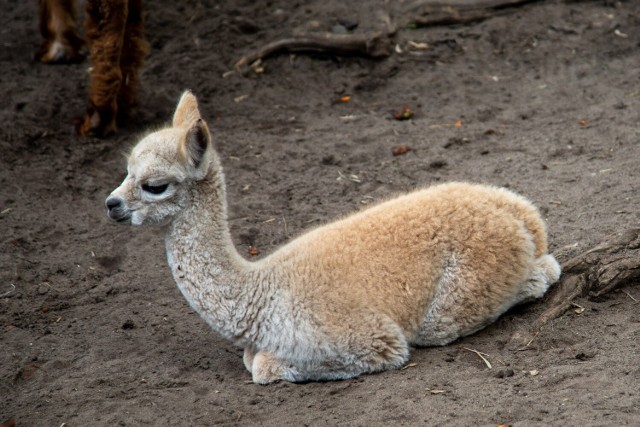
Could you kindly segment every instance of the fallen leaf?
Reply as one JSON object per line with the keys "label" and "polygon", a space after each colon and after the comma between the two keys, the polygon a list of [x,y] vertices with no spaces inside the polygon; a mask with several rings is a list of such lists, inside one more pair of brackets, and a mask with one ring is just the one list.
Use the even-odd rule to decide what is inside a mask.
{"label": "fallen leaf", "polygon": [[350,101],[351,100],[351,96],[347,95],[341,97],[338,99],[342,102],[346,102],[345,103]]}
{"label": "fallen leaf", "polygon": [[460,120],[457,120],[454,124],[455,127],[461,127],[463,124],[464,123]]}
{"label": "fallen leaf", "polygon": [[391,149],[393,155],[396,156],[405,154],[411,150],[411,148],[406,145],[398,145],[400,146],[396,146]]}
{"label": "fallen leaf", "polygon": [[585,119],[581,119],[579,122],[580,125],[585,126],[589,124],[588,120]]}
{"label": "fallen leaf", "polygon": [[410,107],[404,105],[403,109],[393,114],[393,117],[397,120],[402,121],[411,119],[413,116],[413,112]]}

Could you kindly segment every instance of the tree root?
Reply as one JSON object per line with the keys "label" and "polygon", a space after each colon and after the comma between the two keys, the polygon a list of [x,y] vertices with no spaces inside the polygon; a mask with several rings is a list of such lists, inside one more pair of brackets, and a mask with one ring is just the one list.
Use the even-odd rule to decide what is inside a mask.
{"label": "tree root", "polygon": [[638,229],[630,229],[623,232],[614,233],[594,248],[563,263],[562,268],[562,276],[560,282],[554,286],[545,299],[549,307],[540,315],[536,321],[537,326],[541,326],[563,314],[571,306],[574,299],[583,296],[587,296],[597,298],[619,287],[640,282],[640,228]]}
{"label": "tree root", "polygon": [[582,297],[598,298],[620,287],[640,283],[640,227],[612,234],[595,247],[582,254],[568,260],[562,264],[562,275],[559,282],[553,286],[544,298],[541,304],[547,307],[530,325],[515,332],[511,338],[512,345],[521,350],[523,344],[527,348],[544,325],[561,316],[571,307],[580,307],[573,301],[577,298]]}
{"label": "tree root", "polygon": [[417,26],[425,26],[458,24],[464,24],[483,20],[495,15],[499,10],[529,3],[536,0],[435,0],[419,0],[408,6],[405,10],[405,14],[408,18],[407,24],[411,24]]}
{"label": "tree root", "polygon": [[246,55],[236,62],[235,67],[238,71],[246,72],[255,61],[260,60],[281,51],[298,52],[328,52],[343,55],[356,55],[374,58],[388,57],[392,52],[391,34],[382,31],[369,34],[355,34],[311,33],[303,34],[289,38],[282,39],[269,43],[255,51]]}
{"label": "tree root", "polygon": [[[268,43],[262,47],[244,56],[234,64],[236,69],[244,74],[251,69],[253,64],[269,56],[283,51],[296,52],[323,52],[341,55],[354,55],[372,58],[382,58],[390,56],[393,51],[393,38],[397,26],[392,23],[387,13],[382,14],[383,30],[360,34],[337,34],[325,32],[309,32],[295,35]],[[401,26],[411,25],[422,26],[468,23],[485,19],[496,14],[499,10],[528,3],[537,0],[420,0],[407,7],[402,14]]]}

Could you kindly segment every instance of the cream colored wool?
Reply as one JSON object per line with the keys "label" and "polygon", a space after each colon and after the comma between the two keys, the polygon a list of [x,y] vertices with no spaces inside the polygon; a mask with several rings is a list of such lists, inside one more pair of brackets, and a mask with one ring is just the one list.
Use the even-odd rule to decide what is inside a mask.
{"label": "cream colored wool", "polygon": [[110,218],[136,225],[161,225],[165,231],[168,261],[178,286],[194,310],[218,333],[245,349],[244,362],[256,383],[264,384],[279,380],[297,381],[342,379],[403,366],[409,358],[409,346],[444,345],[483,328],[514,305],[540,297],[560,277],[560,266],[548,252],[545,226],[537,209],[526,199],[506,189],[465,183],[448,183],[409,193],[307,232],[260,261],[250,262],[241,257],[233,246],[227,222],[227,208],[223,173],[206,124],[201,118],[195,97],[187,91],[178,103],[172,126],[149,135],[137,144],[129,157],[128,176],[107,200]]}

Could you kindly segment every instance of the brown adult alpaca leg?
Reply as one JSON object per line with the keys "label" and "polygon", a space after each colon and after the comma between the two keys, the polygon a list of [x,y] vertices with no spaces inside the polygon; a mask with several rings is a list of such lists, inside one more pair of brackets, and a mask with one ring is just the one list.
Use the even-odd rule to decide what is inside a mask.
{"label": "brown adult alpaca leg", "polygon": [[44,40],[35,55],[36,59],[44,63],[60,63],[77,62],[83,59],[83,55],[80,50],[84,44],[83,40],[79,35],[76,27],[75,4],[75,0],[39,0],[39,26],[40,32]]}
{"label": "brown adult alpaca leg", "polygon": [[89,45],[91,63],[89,97],[89,105],[85,114],[77,125],[77,132],[81,135],[93,134],[100,137],[106,136],[116,131],[117,98],[123,78],[120,66],[121,55],[124,42],[124,35],[128,12],[128,2],[124,0],[87,0],[86,34]]}
{"label": "brown adult alpaca leg", "polygon": [[123,46],[120,61],[120,68],[122,76],[122,81],[117,99],[118,111],[117,120],[118,124],[123,124],[130,115],[132,110],[137,104],[137,99],[139,84],[139,73],[145,58],[149,51],[149,46],[144,37],[143,10],[143,0],[129,0],[128,5],[128,16],[125,29]]}

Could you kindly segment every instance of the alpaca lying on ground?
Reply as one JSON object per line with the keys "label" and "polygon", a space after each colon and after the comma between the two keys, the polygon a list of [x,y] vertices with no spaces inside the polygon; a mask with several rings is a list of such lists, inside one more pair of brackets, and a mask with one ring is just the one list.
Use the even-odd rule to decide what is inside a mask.
{"label": "alpaca lying on ground", "polygon": [[[91,134],[101,137],[116,131],[116,122],[121,123],[126,119],[137,102],[138,75],[144,59],[149,50],[143,34],[142,0],[86,0],[87,18],[85,28],[91,63],[90,74],[89,105],[86,112],[76,125],[76,131],[83,136]],[[36,56],[43,63],[78,62],[83,56],[81,52],[84,42],[76,29],[74,0],[40,0],[40,31],[44,40]]]}
{"label": "alpaca lying on ground", "polygon": [[409,346],[444,345],[485,327],[514,305],[540,297],[560,276],[560,266],[548,252],[545,226],[536,208],[522,197],[505,189],[464,183],[444,184],[401,196],[308,232],[256,263],[245,260],[234,248],[228,228],[224,176],[206,124],[201,118],[195,97],[188,91],[181,98],[173,118],[173,126],[148,135],[130,153],[127,179],[105,200],[111,220],[139,225],[160,225],[166,233],[167,259],[179,288],[192,307],[221,335],[244,348],[244,362],[254,382],[264,384],[278,380],[297,381],[342,379],[403,366],[409,358]]}

